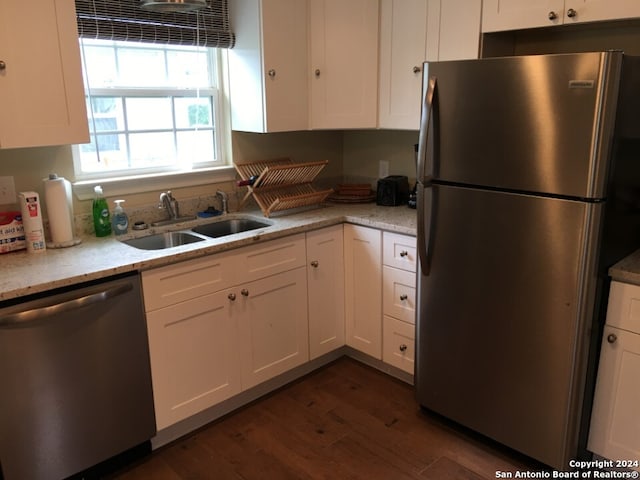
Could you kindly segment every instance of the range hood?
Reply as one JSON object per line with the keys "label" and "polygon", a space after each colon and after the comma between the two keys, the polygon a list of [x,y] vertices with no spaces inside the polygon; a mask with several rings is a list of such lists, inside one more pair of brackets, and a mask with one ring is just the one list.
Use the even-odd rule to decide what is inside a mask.
{"label": "range hood", "polygon": [[140,7],[145,10],[160,12],[186,12],[201,9],[207,7],[207,0],[140,0]]}

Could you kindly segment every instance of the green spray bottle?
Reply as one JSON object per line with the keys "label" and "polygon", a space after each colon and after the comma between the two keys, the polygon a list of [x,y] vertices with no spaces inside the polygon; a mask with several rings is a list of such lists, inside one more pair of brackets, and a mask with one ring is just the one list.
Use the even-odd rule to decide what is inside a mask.
{"label": "green spray bottle", "polygon": [[95,197],[93,201],[92,209],[95,232],[97,237],[105,237],[111,235],[112,230],[109,211],[107,202],[103,195],[103,192],[101,186],[94,187]]}

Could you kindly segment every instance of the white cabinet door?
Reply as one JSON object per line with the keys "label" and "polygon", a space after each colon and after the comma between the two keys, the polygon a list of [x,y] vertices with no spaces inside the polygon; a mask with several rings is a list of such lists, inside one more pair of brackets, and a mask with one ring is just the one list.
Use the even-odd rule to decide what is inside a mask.
{"label": "white cabinet door", "polygon": [[1,0],[0,8],[0,69],[0,148],[9,148],[82,143],[89,142],[87,115],[85,104],[75,12],[74,0]]}
{"label": "white cabinet door", "polygon": [[[608,459],[615,460],[640,460],[640,412],[638,408],[640,404],[640,389],[638,385],[640,377],[640,334],[633,333],[606,325],[602,346],[588,445],[589,450]],[[640,470],[636,465],[635,470]]]}
{"label": "white cabinet door", "polygon": [[239,345],[242,373],[242,388],[247,389],[308,361],[309,357],[307,311],[307,292],[306,267],[299,268],[239,286],[236,302],[233,306],[233,315],[238,321],[240,341]]}
{"label": "white cabinet door", "polygon": [[[429,39],[434,43],[433,49],[437,55],[438,25],[436,21],[428,30],[428,22],[431,18],[428,6],[433,2],[426,0],[381,0],[380,9],[380,55],[379,78],[379,127],[393,129],[419,129],[420,99],[422,84],[422,63],[426,60],[437,60],[437,58],[428,58],[427,51]],[[435,39],[431,38],[435,29]],[[432,33],[430,38],[427,33]]]}
{"label": "white cabinet door", "polygon": [[[613,20],[640,17],[640,2],[636,1],[622,0],[565,0],[565,12],[564,23],[585,22],[594,21]],[[569,9],[575,10],[575,15],[569,17]]]}
{"label": "white cabinet door", "polygon": [[482,15],[482,0],[440,0],[440,11],[438,57],[439,61],[474,59],[479,58]]}
{"label": "white cabinet door", "polygon": [[229,5],[233,30],[236,35],[236,46],[228,51],[230,83],[230,98],[232,118],[232,129],[253,132],[270,132],[304,130],[308,129],[308,59],[307,46],[308,4],[307,0],[233,0]]}
{"label": "white cabinet door", "polygon": [[426,61],[453,60],[478,58],[480,39],[481,9],[482,0],[381,0],[380,11],[380,57],[379,80],[379,128],[418,130],[420,110],[421,105],[420,98],[422,86],[422,63]]}
{"label": "white cabinet door", "polygon": [[236,325],[230,314],[230,308],[233,303],[229,296],[232,291],[221,291],[147,313],[147,318],[156,420],[158,431],[172,425],[240,392],[240,361]]}
{"label": "white cabinet door", "polygon": [[539,2],[532,2],[528,0],[484,0],[483,7],[482,32],[488,32],[550,26],[565,24],[634,18],[640,17],[640,5],[637,1],[619,0],[547,0]]}
{"label": "white cabinet door", "polygon": [[308,311],[310,360],[343,346],[345,342],[345,319],[344,308],[345,302],[344,277],[343,230],[342,224],[307,233],[306,237],[307,255]]}
{"label": "white cabinet door", "polygon": [[482,31],[486,32],[541,27],[561,24],[564,16],[564,0],[545,0],[541,1],[521,0],[484,0],[482,8],[483,12],[482,21]]}
{"label": "white cabinet door", "polygon": [[311,129],[323,129],[375,128],[377,124],[378,72],[378,0],[312,0],[310,4],[310,105]]}
{"label": "white cabinet door", "polygon": [[382,360],[382,232],[375,229],[347,224],[344,226],[345,284],[345,302],[346,344],[375,358]]}

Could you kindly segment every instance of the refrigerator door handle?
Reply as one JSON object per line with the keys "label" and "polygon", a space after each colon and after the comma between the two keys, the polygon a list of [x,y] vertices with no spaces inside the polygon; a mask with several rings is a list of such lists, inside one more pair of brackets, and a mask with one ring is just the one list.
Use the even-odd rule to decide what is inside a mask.
{"label": "refrigerator door handle", "polygon": [[423,275],[428,276],[430,272],[431,258],[431,241],[434,230],[434,200],[435,194],[433,186],[430,184],[423,188],[418,189],[417,193],[418,223],[417,221],[418,231],[418,254],[420,269]]}
{"label": "refrigerator door handle", "polygon": [[437,84],[437,78],[434,76],[429,76],[427,83],[427,87],[423,102],[419,138],[418,160],[417,169],[417,182],[424,186],[430,185],[433,178],[435,155],[435,151],[432,147],[432,162],[430,162],[428,174],[425,170],[427,166],[427,156],[428,144],[435,145],[434,112],[434,107],[435,95]]}

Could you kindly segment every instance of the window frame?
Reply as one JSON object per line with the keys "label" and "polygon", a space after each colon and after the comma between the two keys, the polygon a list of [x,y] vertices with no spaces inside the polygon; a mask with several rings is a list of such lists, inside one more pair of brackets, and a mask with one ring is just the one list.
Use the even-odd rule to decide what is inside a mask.
{"label": "window frame", "polygon": [[[229,90],[226,49],[213,49],[209,54],[209,62],[215,62],[213,70],[217,84],[215,88],[201,89],[202,92],[214,92],[214,104],[213,121],[217,162],[195,162],[190,169],[179,168],[174,165],[155,169],[141,169],[121,170],[110,172],[82,172],[80,162],[80,145],[71,145],[74,172],[75,176],[74,190],[80,199],[88,199],[93,197],[93,186],[98,184],[107,185],[108,196],[145,192],[171,188],[186,187],[235,180],[235,172],[232,163],[231,121],[229,103]],[[135,96],[157,95],[164,93],[178,97],[181,92],[193,92],[197,89],[153,87],[148,89],[128,88],[90,88],[91,94],[97,96],[103,93],[118,93],[113,96],[123,96],[121,92],[126,92]],[[85,90],[88,84],[85,78]],[[93,119],[88,118],[89,123]]]}

